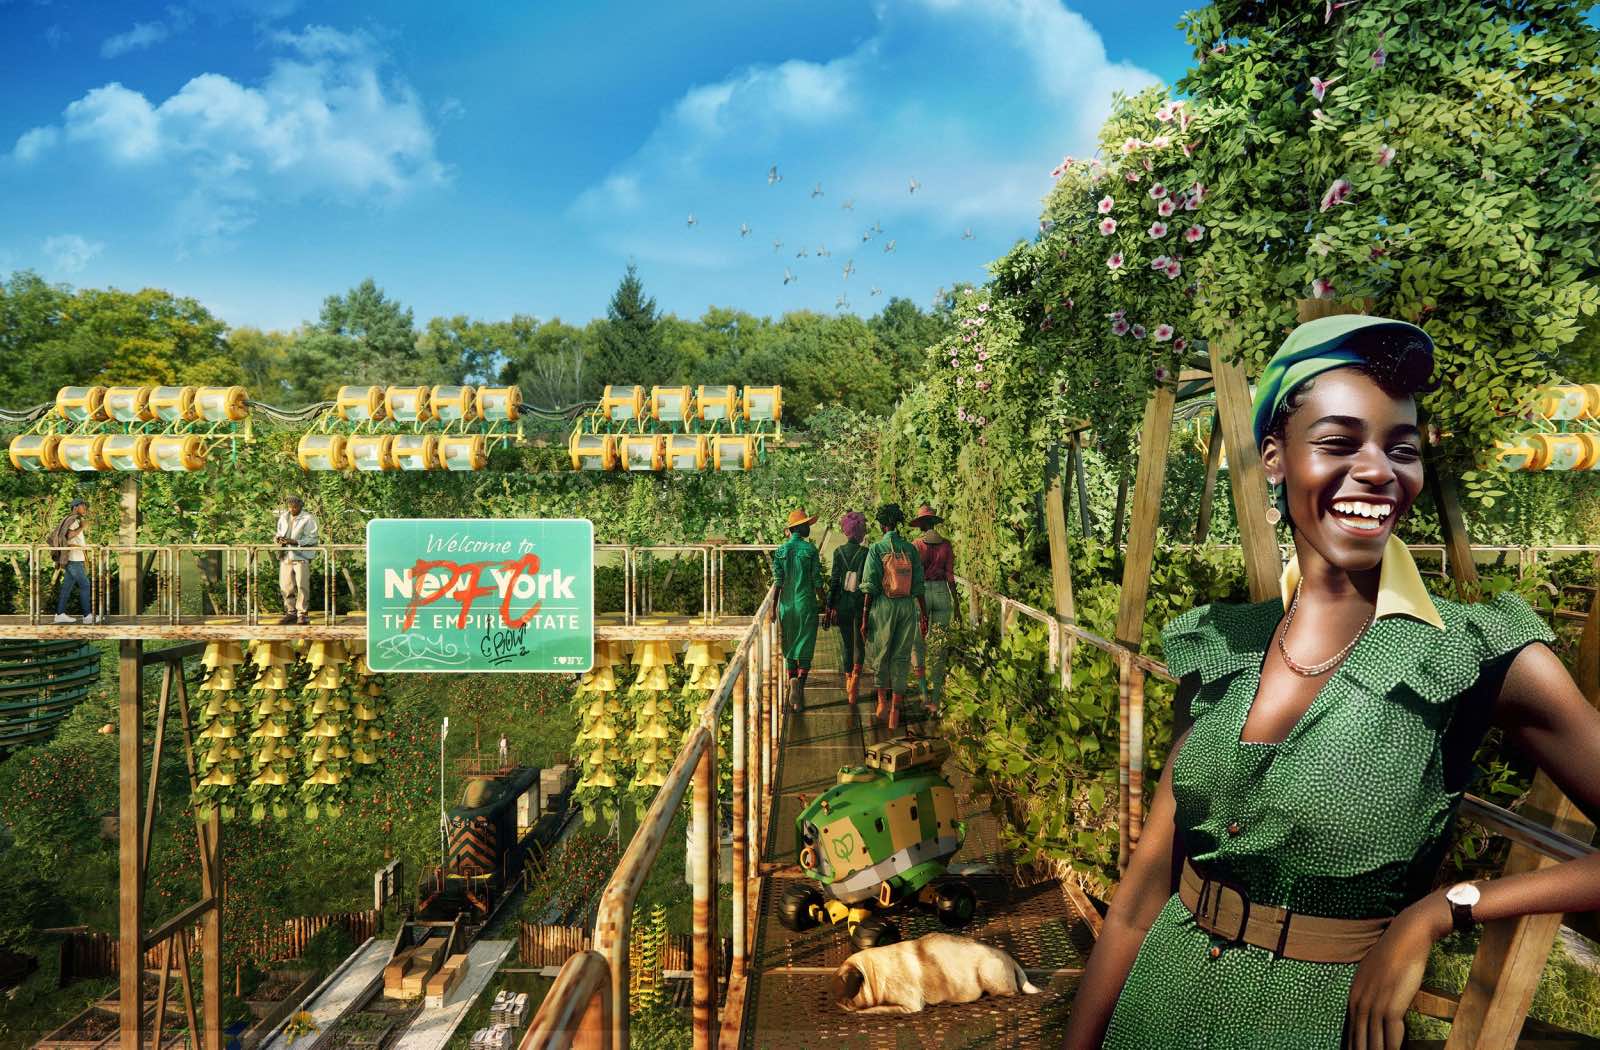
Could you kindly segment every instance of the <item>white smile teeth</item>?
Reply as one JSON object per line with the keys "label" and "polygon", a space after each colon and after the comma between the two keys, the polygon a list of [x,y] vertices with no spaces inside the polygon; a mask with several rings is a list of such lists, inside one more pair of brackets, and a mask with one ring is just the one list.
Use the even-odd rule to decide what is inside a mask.
{"label": "white smile teeth", "polygon": [[1371,524],[1350,522],[1353,527],[1368,529],[1376,529],[1393,511],[1392,505],[1384,503],[1370,503],[1363,501],[1344,500],[1334,503],[1331,509],[1340,514],[1372,519]]}

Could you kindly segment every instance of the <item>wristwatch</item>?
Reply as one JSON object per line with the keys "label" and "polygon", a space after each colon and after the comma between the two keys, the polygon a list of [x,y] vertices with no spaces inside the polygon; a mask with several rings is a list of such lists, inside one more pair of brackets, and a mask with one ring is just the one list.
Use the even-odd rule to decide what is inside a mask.
{"label": "wristwatch", "polygon": [[1446,892],[1445,897],[1450,906],[1454,930],[1464,933],[1470,930],[1476,923],[1472,909],[1480,900],[1480,889],[1472,882],[1461,882],[1450,887]]}

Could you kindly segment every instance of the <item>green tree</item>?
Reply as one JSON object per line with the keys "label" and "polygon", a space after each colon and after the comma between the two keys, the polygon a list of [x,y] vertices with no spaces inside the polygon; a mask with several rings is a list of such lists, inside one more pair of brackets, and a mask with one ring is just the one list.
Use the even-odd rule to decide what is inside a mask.
{"label": "green tree", "polygon": [[551,408],[567,406],[583,400],[588,387],[587,368],[598,351],[600,322],[593,322],[581,329],[555,318],[542,323],[526,315],[515,315],[506,325],[505,361],[500,372],[500,382],[519,385],[527,403]]}
{"label": "green tree", "polygon": [[879,314],[869,320],[866,325],[876,340],[886,367],[899,377],[902,385],[909,388],[912,379],[920,374],[927,358],[927,349],[939,341],[948,332],[948,321],[934,314],[924,312],[912,300],[897,296],[890,299]]}
{"label": "green tree", "polygon": [[438,317],[431,319],[417,341],[418,353],[428,370],[452,383],[489,381],[503,369],[510,347],[519,330],[529,328],[535,321],[524,315],[517,315],[509,322],[486,322],[458,314],[448,318]]}
{"label": "green tree", "polygon": [[341,385],[419,384],[450,381],[450,376],[442,375],[436,361],[429,362],[419,353],[411,309],[386,296],[370,277],[344,295],[327,296],[317,322],[308,328],[290,352],[290,395],[297,401],[313,401],[333,398]]}
{"label": "green tree", "polygon": [[32,271],[18,271],[7,281],[0,280],[0,384],[8,404],[31,405],[50,400],[56,391],[43,367],[48,363],[41,349],[47,345],[58,345],[62,335],[72,327],[67,310],[72,291],[64,285],[50,285]]}
{"label": "green tree", "polygon": [[232,329],[227,336],[228,347],[239,368],[241,382],[257,400],[277,405],[285,400],[290,391],[290,354],[297,335],[278,331],[266,331],[246,326]]}
{"label": "green tree", "polygon": [[661,382],[660,338],[655,300],[645,295],[634,264],[630,263],[608,305],[606,322],[600,331],[598,351],[593,362],[586,370],[592,378],[593,389],[610,384],[640,384],[648,386]]}

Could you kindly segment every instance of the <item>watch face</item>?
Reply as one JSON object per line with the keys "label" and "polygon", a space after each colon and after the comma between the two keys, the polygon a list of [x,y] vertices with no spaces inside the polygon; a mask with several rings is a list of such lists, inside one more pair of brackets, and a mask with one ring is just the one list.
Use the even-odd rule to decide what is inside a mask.
{"label": "watch face", "polygon": [[1470,907],[1475,905],[1479,902],[1480,894],[1478,887],[1471,883],[1460,883],[1450,888],[1446,894],[1447,900]]}

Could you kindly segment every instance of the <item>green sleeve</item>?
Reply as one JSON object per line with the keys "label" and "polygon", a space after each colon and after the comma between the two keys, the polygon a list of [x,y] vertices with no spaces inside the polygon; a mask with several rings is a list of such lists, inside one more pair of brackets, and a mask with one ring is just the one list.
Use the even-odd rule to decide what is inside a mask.
{"label": "green sleeve", "polygon": [[907,542],[906,546],[909,552],[912,565],[912,581],[910,593],[911,597],[922,597],[924,593],[924,575],[920,551],[913,545]]}
{"label": "green sleeve", "polygon": [[808,593],[815,597],[820,595],[822,587],[820,549],[814,544],[808,544],[807,562],[809,578]]}
{"label": "green sleeve", "polygon": [[874,598],[881,594],[882,567],[878,544],[875,543],[868,548],[864,573],[864,578],[860,588],[861,592]]}
{"label": "green sleeve", "polygon": [[773,574],[775,583],[781,592],[784,584],[783,553],[783,548],[781,545],[773,554],[772,560]]}
{"label": "green sleeve", "polygon": [[843,591],[843,580],[845,572],[843,558],[844,547],[835,548],[833,555],[825,601],[825,608],[830,609],[835,608]]}

